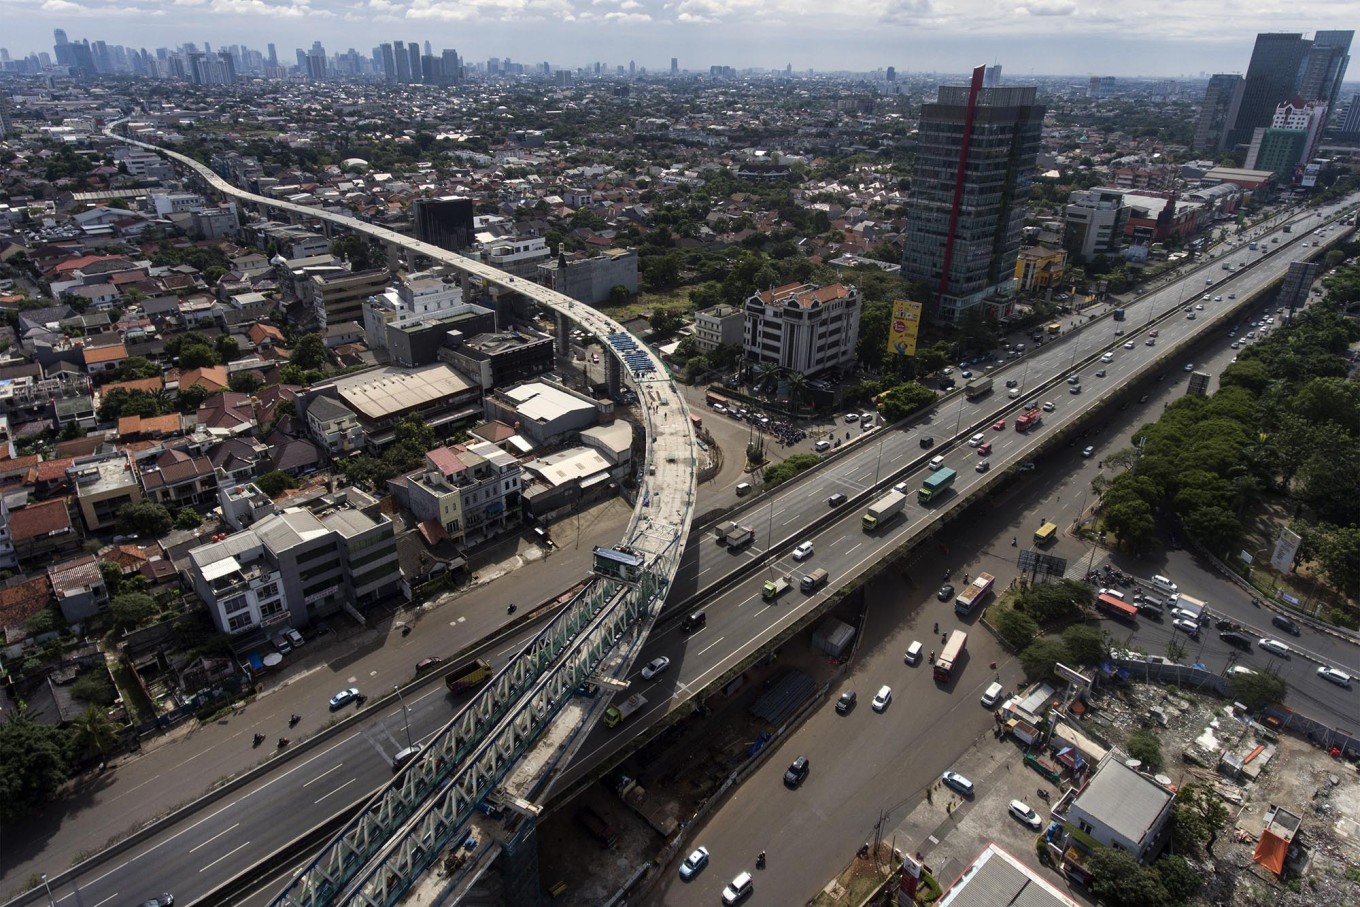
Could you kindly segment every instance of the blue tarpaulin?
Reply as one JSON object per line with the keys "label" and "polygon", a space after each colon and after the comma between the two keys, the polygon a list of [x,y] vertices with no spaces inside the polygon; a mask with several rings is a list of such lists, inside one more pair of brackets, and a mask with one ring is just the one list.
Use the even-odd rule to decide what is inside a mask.
{"label": "blue tarpaulin", "polygon": [[261,671],[265,668],[262,659],[255,652],[248,655],[247,661],[253,671]]}

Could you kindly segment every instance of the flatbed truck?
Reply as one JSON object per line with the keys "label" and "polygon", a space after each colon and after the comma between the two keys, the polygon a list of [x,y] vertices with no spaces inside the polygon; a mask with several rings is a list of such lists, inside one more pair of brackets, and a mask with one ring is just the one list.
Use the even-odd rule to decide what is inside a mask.
{"label": "flatbed truck", "polygon": [[645,696],[641,694],[634,694],[618,705],[613,705],[606,710],[604,721],[606,727],[615,727],[648,703]]}

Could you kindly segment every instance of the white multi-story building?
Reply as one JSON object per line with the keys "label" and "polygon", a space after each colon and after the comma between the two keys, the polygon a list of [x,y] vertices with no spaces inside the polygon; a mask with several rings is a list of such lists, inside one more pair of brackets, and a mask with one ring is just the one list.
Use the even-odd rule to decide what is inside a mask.
{"label": "white multi-story building", "polygon": [[861,296],[856,287],[839,283],[824,287],[794,283],[752,295],[745,303],[744,349],[747,360],[777,366],[810,376],[838,366],[855,363],[861,310]]}
{"label": "white multi-story building", "polygon": [[462,286],[455,277],[439,275],[432,271],[409,275],[404,281],[388,288],[381,294],[368,297],[363,308],[363,323],[369,347],[374,350],[388,347],[387,334],[389,327],[398,328],[439,318],[457,311],[464,305]]}
{"label": "white multi-story building", "polygon": [[405,476],[394,484],[399,499],[404,498],[408,508],[419,521],[435,520],[449,539],[461,544],[469,544],[493,537],[518,525],[520,520],[521,466],[517,459],[489,442],[477,442],[471,444],[437,448],[426,453],[424,469]]}
{"label": "white multi-story building", "polygon": [[1086,262],[1097,256],[1116,254],[1120,248],[1125,227],[1132,209],[1124,201],[1122,190],[1111,188],[1093,188],[1071,192],[1065,211],[1064,245],[1070,253],[1078,255]]}
{"label": "white multi-story building", "polygon": [[707,309],[696,311],[694,337],[696,345],[701,352],[707,353],[715,350],[720,346],[734,346],[742,344],[745,319],[742,309],[729,305],[721,304]]}

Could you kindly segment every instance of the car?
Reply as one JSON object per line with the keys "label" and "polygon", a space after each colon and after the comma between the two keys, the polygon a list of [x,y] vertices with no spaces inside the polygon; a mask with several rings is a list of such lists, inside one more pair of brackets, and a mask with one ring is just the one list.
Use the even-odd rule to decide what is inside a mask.
{"label": "car", "polygon": [[968,444],[969,446],[975,448],[979,447],[984,442],[986,437],[984,433],[978,433],[969,438]]}
{"label": "car", "polygon": [[271,635],[271,642],[280,654],[289,654],[292,650],[292,643],[286,638],[282,632]]}
{"label": "car", "polygon": [[1238,296],[1234,293],[1230,293],[1227,297],[1231,300],[1235,300]]}
{"label": "car", "polygon": [[433,669],[443,662],[442,658],[438,656],[430,656],[417,662],[415,670],[418,675]]}
{"label": "car", "polygon": [[1281,658],[1286,658],[1290,657],[1292,651],[1288,645],[1281,641],[1273,638],[1262,638],[1258,640],[1257,645],[1262,649]]}
{"label": "car", "polygon": [[397,752],[394,756],[392,762],[392,768],[394,772],[399,771],[406,765],[420,754],[423,750],[423,745],[419,744],[415,744]]}
{"label": "car", "polygon": [[977,446],[977,454],[980,456],[987,456],[991,454],[992,450],[992,444],[989,442],[985,442]]}
{"label": "car", "polygon": [[1002,697],[1004,693],[1004,688],[1000,682],[994,682],[986,688],[981,697],[981,703],[984,707],[991,708],[995,707]]}
{"label": "car", "polygon": [[1297,623],[1291,618],[1282,614],[1277,614],[1272,617],[1272,625],[1287,632],[1296,637],[1301,635],[1301,630]]}
{"label": "car", "polygon": [[1013,388],[1017,387],[1019,383],[1017,379],[1008,379],[1005,383],[1006,388]]}
{"label": "car", "polygon": [[993,430],[998,431],[1004,431],[1006,427],[1006,419],[1002,418],[994,422],[992,426]]}
{"label": "car", "polygon": [[1021,801],[1017,800],[1011,800],[1007,810],[1011,815],[1034,831],[1040,831],[1044,822],[1037,812]]}
{"label": "car", "polygon": [[975,467],[975,472],[981,473],[989,471],[991,465],[990,460],[985,460],[978,461]]}
{"label": "car", "polygon": [[1136,343],[1131,340],[1124,343],[1123,346],[1126,350],[1131,350],[1135,349]]}
{"label": "car", "polygon": [[1024,406],[1025,411],[1031,411],[1039,408],[1039,404],[1037,400],[1030,400]]}
{"label": "car", "polygon": [[890,686],[884,685],[879,690],[873,698],[871,705],[875,712],[884,712],[892,700],[892,690]]}
{"label": "car", "polygon": [[814,450],[817,452],[826,452],[832,448],[832,442],[826,439],[820,439],[814,445]]}
{"label": "car", "polygon": [[1252,642],[1251,638],[1240,632],[1229,630],[1220,633],[1219,638],[1223,641],[1236,648],[1246,651],[1250,651],[1252,646]]}
{"label": "car", "polygon": [[645,680],[651,680],[657,678],[669,668],[670,664],[670,659],[665,656],[660,656],[650,661],[643,668],[641,672],[641,677]]}
{"label": "car", "polygon": [[827,502],[830,507],[835,507],[845,503],[848,497],[843,493],[834,493],[828,497]]}
{"label": "car", "polygon": [[1069,393],[1073,395],[1077,395],[1081,393],[1081,384],[1077,384],[1073,385],[1069,388]]}
{"label": "car", "polygon": [[1205,307],[1201,304],[1197,304],[1195,307],[1196,311],[1203,311]]}
{"label": "car", "polygon": [[1139,398],[1138,402],[1141,404],[1145,404],[1150,400],[1150,395],[1144,394]]}
{"label": "car", "polygon": [[974,792],[974,787],[973,782],[966,777],[959,773],[950,770],[942,773],[941,779],[944,784],[961,794],[967,796],[972,796]]}
{"label": "car", "polygon": [[1196,316],[1194,312],[1191,311],[1187,313],[1187,320],[1195,320]]}
{"label": "car", "polygon": [[1149,336],[1155,338],[1159,336],[1159,332],[1157,329],[1153,329],[1149,332]]}
{"label": "car", "polygon": [[1106,370],[1102,368],[1095,372],[1095,376],[1098,378],[1102,378],[1106,376]]}
{"label": "car", "polygon": [[810,770],[808,757],[800,755],[791,763],[784,776],[784,785],[791,789],[795,789],[801,785],[806,778]]}
{"label": "car", "polygon": [[843,692],[836,702],[835,711],[839,714],[847,714],[852,711],[857,703],[857,694],[852,690],[848,690]]}
{"label": "car", "polygon": [[709,851],[704,846],[699,846],[688,855],[682,863],[679,869],[679,875],[682,880],[687,880],[691,879],[703,870],[709,862]]}
{"label": "car", "polygon": [[284,635],[295,649],[303,646],[305,642],[304,638],[298,630],[290,628],[284,631]]}
{"label": "car", "polygon": [[1184,367],[1183,371],[1190,372],[1194,372],[1194,363],[1187,363]]}
{"label": "car", "polygon": [[904,481],[894,485],[892,490],[900,494],[908,494],[910,487],[910,482]]}
{"label": "car", "polygon": [[853,423],[859,421],[859,414],[852,412],[850,413],[846,413],[843,418],[846,423]]}
{"label": "car", "polygon": [[914,640],[908,647],[904,655],[904,664],[915,667],[922,659],[922,654],[924,650],[923,645],[919,640]]}
{"label": "car", "polygon": [[1095,449],[1093,446],[1086,446],[1082,451],[1081,456],[1084,458],[1090,458],[1094,455]]}
{"label": "car", "polygon": [[145,900],[137,907],[171,907],[174,903],[174,896],[169,893],[163,893],[162,895]]}
{"label": "car", "polygon": [[806,541],[796,546],[792,553],[793,558],[800,561],[812,555],[814,551],[814,547],[812,541]]}
{"label": "car", "polygon": [[1239,349],[1241,345],[1240,342],[1235,340],[1230,345],[1230,349]]}
{"label": "car", "polygon": [[333,711],[343,707],[358,698],[360,694],[358,688],[353,687],[342,690],[330,698],[329,703],[329,708]]}
{"label": "car", "polygon": [[973,376],[973,372],[967,369],[960,369],[960,376],[965,379],[971,379]]}
{"label": "car", "polygon": [[1101,357],[1101,362],[1108,364],[1113,361],[1113,353],[1109,352],[1105,352]]}
{"label": "car", "polygon": [[872,414],[864,413],[866,414],[861,414],[860,419],[861,427],[867,429],[873,427],[874,423],[874,418]]}
{"label": "car", "polygon": [[1125,331],[1122,327],[1115,330],[1115,337],[1125,336]]}
{"label": "car", "polygon": [[597,364],[601,361],[598,353],[592,352],[591,357],[591,362]]}
{"label": "car", "polygon": [[1068,375],[1067,382],[1070,385],[1075,385],[1080,383],[1080,377],[1076,374]]}
{"label": "car", "polygon": [[1336,668],[1328,666],[1320,666],[1316,672],[1318,676],[1328,681],[1344,688],[1349,688],[1352,678],[1350,675]]}
{"label": "car", "polygon": [[742,872],[726,885],[722,893],[722,903],[729,907],[738,903],[750,895],[753,891],[753,878],[749,872]]}
{"label": "car", "polygon": [[1026,461],[1018,464],[1018,471],[1022,473],[1027,472],[1032,472],[1036,470],[1036,464],[1032,461]]}
{"label": "car", "polygon": [[941,586],[937,593],[938,600],[943,601],[947,601],[953,598],[955,594],[955,588],[951,583],[946,583]]}
{"label": "car", "polygon": [[1199,623],[1185,618],[1176,618],[1173,622],[1173,626],[1183,632],[1192,639],[1198,639],[1200,631]]}
{"label": "car", "polygon": [[919,440],[919,446],[924,449],[927,449],[932,447],[934,443],[933,437],[928,435],[922,435]]}
{"label": "car", "polygon": [[1042,405],[1041,409],[1045,412],[1054,412],[1055,408],[1054,403],[1045,401]]}

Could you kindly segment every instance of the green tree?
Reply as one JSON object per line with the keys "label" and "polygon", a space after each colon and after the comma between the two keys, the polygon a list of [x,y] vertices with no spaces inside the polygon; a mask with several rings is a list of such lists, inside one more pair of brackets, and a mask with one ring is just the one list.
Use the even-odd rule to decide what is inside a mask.
{"label": "green tree", "polygon": [[106,671],[100,670],[90,670],[83,673],[71,684],[70,690],[72,698],[97,706],[110,706],[116,698],[116,693]]}
{"label": "green tree", "polygon": [[1066,663],[1072,659],[1065,645],[1058,639],[1040,638],[1024,648],[1019,654],[1019,659],[1029,679],[1036,680],[1048,679],[1054,676],[1054,666],[1059,662]]}
{"label": "green tree", "polygon": [[288,473],[278,470],[272,470],[260,476],[255,483],[261,490],[272,498],[278,497],[284,490],[298,487],[298,481]]}
{"label": "green tree", "polygon": [[10,719],[0,724],[0,821],[10,822],[55,799],[61,787],[69,777],[68,742],[67,733],[58,728],[33,721],[20,713],[11,713]]}
{"label": "green tree", "polygon": [[1062,631],[1062,640],[1073,660],[1079,665],[1095,667],[1108,657],[1109,647],[1106,635],[1097,628],[1084,625],[1071,625]]}
{"label": "green tree", "polygon": [[1160,770],[1163,765],[1163,758],[1159,740],[1154,734],[1147,730],[1139,730],[1131,734],[1127,742],[1127,749],[1131,756],[1141,761],[1148,772],[1155,772]]}
{"label": "green tree", "polygon": [[54,607],[45,607],[35,613],[24,621],[24,628],[31,636],[38,636],[59,630],[63,625],[60,611]]}
{"label": "green tree", "polygon": [[120,594],[111,600],[110,614],[115,627],[125,631],[134,629],[148,621],[157,614],[158,608],[154,598],[143,593],[133,592]]}
{"label": "green tree", "polygon": [[122,505],[117,512],[117,523],[121,532],[130,534],[134,533],[144,539],[159,538],[169,532],[172,526],[172,519],[166,507],[154,502],[144,501],[139,503]]}
{"label": "green tree", "polygon": [[231,362],[240,357],[240,349],[239,342],[233,337],[224,334],[218,337],[215,344],[215,350],[220,362],[225,363]]}
{"label": "green tree", "polygon": [[1186,859],[1179,854],[1167,854],[1158,859],[1151,867],[1159,877],[1171,903],[1176,904],[1186,904],[1191,902],[1203,887],[1203,879],[1199,871],[1190,865]]}
{"label": "green tree", "polygon": [[896,422],[912,413],[934,404],[937,398],[935,393],[919,384],[913,382],[896,385],[884,393],[879,402],[879,407],[885,420],[890,423]]}
{"label": "green tree", "polygon": [[1093,602],[1093,589],[1088,583],[1064,579],[1053,583],[1036,583],[1023,590],[1016,598],[1016,608],[1030,615],[1041,625],[1073,618],[1080,615],[1083,608]]}
{"label": "green tree", "polygon": [[162,368],[155,362],[140,356],[130,356],[119,363],[116,372],[117,380],[124,381],[156,377],[162,373]]}
{"label": "green tree", "polygon": [[1277,674],[1261,671],[1251,673],[1234,673],[1229,680],[1234,700],[1241,703],[1254,711],[1269,705],[1282,703],[1287,693],[1287,682]]}
{"label": "green tree", "polygon": [[185,344],[180,346],[178,367],[184,370],[209,367],[220,364],[220,358],[212,346],[203,343],[201,344]]}
{"label": "green tree", "polygon": [[103,579],[107,592],[110,597],[118,595],[124,580],[122,569],[118,564],[107,561],[99,561],[97,565]]}
{"label": "green tree", "polygon": [[70,744],[74,753],[87,758],[99,757],[102,761],[112,752],[118,741],[118,725],[96,706],[91,705],[72,721],[70,728]]}
{"label": "green tree", "polygon": [[764,488],[771,489],[791,479],[800,473],[817,465],[823,458],[814,454],[794,454],[779,463],[765,469],[764,474]]}
{"label": "green tree", "polygon": [[181,508],[176,512],[173,525],[175,529],[182,530],[192,530],[199,527],[202,523],[204,517],[191,507],[185,507]]}
{"label": "green tree", "polygon": [[1169,898],[1159,876],[1152,870],[1141,865],[1126,851],[1108,847],[1097,847],[1088,856],[1086,865],[1095,877],[1091,889],[1098,902],[1109,907],[1143,907],[1169,904]]}
{"label": "green tree", "polygon": [[328,367],[330,363],[329,353],[320,334],[314,333],[309,333],[298,338],[290,354],[290,363],[306,371],[319,370]]}
{"label": "green tree", "polygon": [[656,309],[649,318],[649,323],[654,333],[661,338],[668,338],[675,334],[684,324],[684,319],[679,313],[669,309]]}
{"label": "green tree", "polygon": [[330,251],[335,257],[348,260],[353,271],[373,270],[378,264],[371,247],[361,236],[351,234],[339,238],[332,243]]}
{"label": "green tree", "polygon": [[1039,624],[1028,614],[1013,608],[1000,608],[995,615],[995,625],[999,634],[1016,649],[1023,649],[1038,637],[1040,630]]}
{"label": "green tree", "polygon": [[1177,792],[1173,809],[1178,813],[1183,813],[1188,817],[1193,817],[1193,821],[1189,825],[1198,830],[1203,837],[1195,843],[1202,848],[1211,855],[1218,835],[1227,825],[1230,817],[1226,806],[1213,788],[1202,783],[1192,781],[1183,785]]}
{"label": "green tree", "polygon": [[1315,555],[1330,583],[1351,598],[1360,597],[1360,526],[1333,527],[1323,533],[1315,551]]}
{"label": "green tree", "polygon": [[189,387],[179,389],[175,404],[181,413],[194,413],[212,393],[204,386],[200,384],[196,384]]}
{"label": "green tree", "polygon": [[263,385],[263,381],[258,374],[252,371],[239,371],[230,375],[228,383],[230,390],[248,395],[253,394]]}

